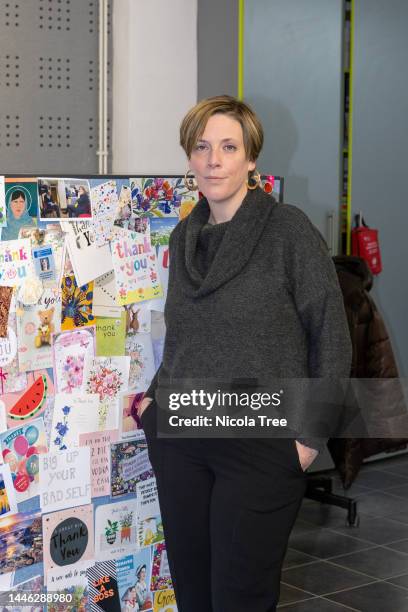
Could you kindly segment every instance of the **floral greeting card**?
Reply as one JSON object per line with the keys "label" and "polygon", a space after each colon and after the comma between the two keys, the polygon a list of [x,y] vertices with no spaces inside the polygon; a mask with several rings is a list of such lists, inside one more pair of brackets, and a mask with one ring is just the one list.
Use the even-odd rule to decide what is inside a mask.
{"label": "floral greeting card", "polygon": [[52,356],[52,338],[54,333],[58,333],[61,328],[61,297],[57,288],[52,289],[45,289],[37,304],[30,306],[24,306],[18,309],[17,314],[18,350],[19,367],[22,372],[52,367],[53,363]]}
{"label": "floral greeting card", "polygon": [[87,433],[96,431],[98,427],[99,415],[99,396],[95,394],[86,394],[75,392],[77,393],[59,393],[55,398],[50,445],[50,450],[63,450],[72,448],[79,445],[79,435],[83,433]]}
{"label": "floral greeting card", "polygon": [[158,177],[152,178],[130,178],[132,201],[132,214],[135,216],[163,217],[168,216],[182,218],[188,214],[197,202],[198,191],[192,192],[185,187],[183,178]]}
{"label": "floral greeting card", "polygon": [[156,591],[164,589],[172,589],[172,583],[165,543],[154,544],[153,551],[153,557],[151,581],[150,587],[152,591]]}
{"label": "floral greeting card", "polygon": [[95,354],[95,331],[94,327],[87,327],[85,328],[62,332],[54,336],[53,341],[54,373],[54,377],[56,392],[65,392],[70,393],[76,390],[81,390],[83,383],[83,372],[85,363],[87,359],[92,359]]}
{"label": "floral greeting card", "polygon": [[64,276],[61,285],[61,330],[67,330],[94,324],[94,317],[92,313],[93,282],[88,283],[78,288],[74,275]]}
{"label": "floral greeting card", "polygon": [[121,391],[125,391],[128,388],[130,357],[120,356],[118,357],[96,357],[87,361],[85,366],[83,386],[84,393],[93,393],[98,394],[100,401],[109,400],[115,400]]}
{"label": "floral greeting card", "polygon": [[91,180],[91,203],[93,214],[93,224],[95,229],[96,245],[101,246],[106,245],[112,237],[112,230],[118,204],[117,184],[115,180],[110,180],[100,184],[95,185],[95,180]]}
{"label": "floral greeting card", "polygon": [[118,294],[117,303],[123,305],[164,296],[159,279],[156,266],[156,256],[148,236],[141,233],[117,229],[116,238],[111,242],[112,257]]}
{"label": "floral greeting card", "polygon": [[126,337],[125,350],[130,359],[129,389],[136,393],[144,391],[147,389],[156,371],[154,362],[154,358],[151,334],[137,333]]}
{"label": "floral greeting card", "polygon": [[136,499],[99,506],[95,512],[95,555],[98,560],[106,560],[110,558],[118,558],[129,553],[137,548],[137,539],[136,526],[137,522],[136,511]]}

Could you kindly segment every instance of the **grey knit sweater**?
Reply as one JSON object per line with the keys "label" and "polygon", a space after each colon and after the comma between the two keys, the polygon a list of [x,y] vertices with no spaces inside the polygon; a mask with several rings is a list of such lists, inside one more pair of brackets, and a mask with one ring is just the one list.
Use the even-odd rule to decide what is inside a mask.
{"label": "grey knit sweater", "polygon": [[[187,218],[177,224],[170,237],[170,263],[168,293],[165,308],[166,336],[162,363],[145,395],[152,398],[161,379],[208,378],[227,380],[233,378],[271,378],[349,377],[351,364],[351,344],[344,307],[335,269],[322,236],[302,211],[293,205],[280,204],[260,189],[248,192],[231,221],[215,225],[208,225],[210,210],[206,198],[201,199]],[[300,442],[319,450],[325,445],[325,440],[297,437]]]}

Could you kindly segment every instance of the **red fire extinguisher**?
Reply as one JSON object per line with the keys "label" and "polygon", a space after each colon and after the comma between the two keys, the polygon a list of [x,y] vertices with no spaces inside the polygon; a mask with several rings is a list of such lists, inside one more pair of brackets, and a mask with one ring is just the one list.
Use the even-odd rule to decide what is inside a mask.
{"label": "red fire extinguisher", "polygon": [[367,263],[372,273],[375,275],[379,274],[382,270],[381,254],[378,237],[378,230],[368,227],[363,218],[361,212],[355,216],[356,225],[351,233],[352,245],[352,255],[363,258]]}

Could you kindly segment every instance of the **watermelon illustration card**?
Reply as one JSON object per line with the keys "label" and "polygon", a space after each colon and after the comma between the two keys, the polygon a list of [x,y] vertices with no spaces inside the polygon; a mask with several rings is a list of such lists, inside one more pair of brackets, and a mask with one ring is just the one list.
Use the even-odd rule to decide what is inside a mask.
{"label": "watermelon illustration card", "polygon": [[19,426],[0,434],[0,442],[4,463],[8,464],[12,475],[14,488],[16,492],[16,497],[18,504],[39,494],[39,456],[47,452],[46,437],[44,426],[42,418],[39,418],[26,425]]}
{"label": "watermelon illustration card", "polygon": [[61,328],[61,295],[57,288],[52,289],[45,289],[37,304],[30,306],[23,306],[18,309],[17,314],[18,354],[20,372],[24,372],[46,368],[51,368],[53,364],[52,355],[52,340],[53,334],[59,332]]}
{"label": "watermelon illustration card", "polygon": [[5,405],[6,409],[8,427],[14,427],[19,423],[27,424],[33,420],[44,416],[47,410],[53,405],[54,387],[53,380],[51,375],[52,371],[45,369],[30,372],[26,376],[26,383],[24,391],[15,393],[6,393],[1,398]]}
{"label": "watermelon illustration card", "polygon": [[87,359],[91,359],[95,354],[96,345],[95,338],[95,327],[87,327],[83,328],[61,332],[53,337],[54,379],[56,392],[63,392],[72,393],[74,390],[81,391],[83,383],[83,372],[85,363]]}
{"label": "watermelon illustration card", "polygon": [[97,507],[95,511],[95,557],[99,560],[107,560],[111,558],[119,558],[137,549],[137,535],[136,528],[137,524],[136,507],[136,499],[127,501],[108,504]]}
{"label": "watermelon illustration card", "polygon": [[94,551],[93,506],[91,504],[42,515],[44,551],[44,567],[48,581],[48,570],[61,568],[74,570],[77,563],[91,562],[94,558]]}

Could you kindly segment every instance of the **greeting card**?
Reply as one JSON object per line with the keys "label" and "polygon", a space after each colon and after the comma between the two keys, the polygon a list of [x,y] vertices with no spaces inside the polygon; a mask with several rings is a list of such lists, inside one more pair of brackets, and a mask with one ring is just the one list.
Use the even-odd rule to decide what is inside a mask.
{"label": "greeting card", "polygon": [[78,286],[82,286],[100,276],[112,270],[112,260],[109,245],[98,247],[96,243],[96,237],[95,230],[91,221],[74,221],[70,223],[66,223],[63,228],[66,233],[67,247],[70,259]]}
{"label": "greeting card", "polygon": [[118,440],[118,430],[106,431],[79,434],[79,445],[85,447],[90,447],[91,456],[91,498],[105,496],[110,494],[110,445]]}
{"label": "greeting card", "polygon": [[124,557],[116,561],[119,595],[123,606],[130,605],[135,599],[139,610],[148,611],[152,612],[153,600],[153,595],[149,590],[151,571],[151,555],[149,549],[144,549],[135,554]]}
{"label": "greeting card", "polygon": [[[18,240],[4,241],[0,242],[0,286],[21,286],[27,278],[33,275],[34,271],[32,259],[30,240],[26,239]],[[4,232],[6,228],[1,231]]]}
{"label": "greeting card", "polygon": [[44,515],[42,520],[44,548],[44,566],[48,582],[48,571],[57,568],[75,569],[76,564],[94,560],[94,552],[93,505],[87,505],[68,509]]}
{"label": "greeting card", "polygon": [[135,304],[125,305],[126,317],[126,334],[142,333],[149,333],[151,330],[151,310],[145,307],[144,303],[139,303]]}
{"label": "greeting card", "polygon": [[45,370],[36,370],[31,372],[25,376],[26,384],[23,392],[18,392],[6,393],[1,398],[6,408],[7,421],[8,427],[15,427],[18,423],[26,425],[34,420],[44,416],[50,404],[53,405],[54,387],[52,378],[50,374],[53,371],[44,369]]}
{"label": "greeting card", "polygon": [[117,318],[121,317],[122,309],[116,302],[116,284],[114,271],[113,270],[95,279],[94,284],[94,290],[92,310],[94,316],[107,317],[113,317]]}
{"label": "greeting card", "polygon": [[188,215],[197,201],[198,191],[192,192],[185,187],[183,178],[179,177],[159,177],[149,178],[129,178],[130,182],[132,195],[132,216],[165,217],[175,217],[181,219]]}
{"label": "greeting card", "polygon": [[37,304],[30,306],[26,306],[19,308],[17,316],[18,351],[19,369],[23,372],[52,367],[53,363],[52,348],[52,338],[54,333],[58,333],[61,328],[61,297],[57,288],[52,289],[45,289]]}
{"label": "greeting card", "polygon": [[39,213],[40,220],[47,221],[48,219],[73,220],[79,218],[91,218],[92,213],[89,195],[90,189],[88,180],[79,178],[62,178],[42,177],[38,179],[38,191]]}
{"label": "greeting card", "polygon": [[1,241],[9,241],[18,239],[20,227],[35,227],[37,223],[38,204],[37,197],[37,179],[29,177],[25,178],[19,178],[7,177],[5,180],[5,192],[7,227],[3,227],[1,237]]}
{"label": "greeting card", "polygon": [[4,176],[0,176],[0,228],[2,228],[6,226],[7,225],[6,214],[5,191],[5,178]]}
{"label": "greeting card", "polygon": [[40,505],[43,512],[49,512],[91,503],[90,462],[90,448],[78,448],[73,450],[66,450],[62,452],[51,452],[41,456],[39,468],[40,478]]}
{"label": "greeting card", "polygon": [[126,314],[122,308],[120,318],[106,317],[97,317],[95,322],[96,328],[96,348],[97,356],[112,356],[124,354],[125,350],[126,322]]}
{"label": "greeting card", "polygon": [[101,561],[113,558],[119,558],[133,551],[137,548],[137,533],[136,500],[126,501],[98,506],[95,511],[95,555],[97,559]]}
{"label": "greeting card", "polygon": [[94,185],[95,181],[91,181],[91,205],[93,213],[93,222],[95,230],[96,242],[97,246],[104,246],[112,237],[112,232],[113,224],[118,206],[118,197],[116,181],[110,180],[98,185]]}
{"label": "greeting card", "polygon": [[93,283],[91,282],[79,287],[76,282],[74,275],[69,275],[62,278],[61,289],[61,330],[67,330],[94,324],[94,317],[92,313]]}
{"label": "greeting card", "polygon": [[58,602],[47,603],[47,612],[79,612],[87,609],[88,601],[88,589],[87,570],[94,565],[94,561],[87,561],[83,562],[78,562],[72,567],[57,567],[53,569],[49,569],[47,573],[47,590],[56,594],[71,595],[69,604],[66,597]]}
{"label": "greeting card", "polygon": [[136,393],[144,391],[148,388],[156,370],[155,366],[151,334],[137,333],[127,335],[125,346],[125,353],[129,356],[130,360],[129,389]]}
{"label": "greeting card", "polygon": [[138,405],[142,400],[144,396],[144,392],[136,394],[130,393],[123,393],[120,397],[120,425],[121,439],[125,440],[128,439],[144,438],[144,431],[139,427],[135,417],[137,413]]}
{"label": "greeting card", "polygon": [[164,542],[153,545],[153,554],[152,571],[150,588],[152,591],[156,591],[164,589],[172,589],[172,581],[168,561],[166,547]]}
{"label": "greeting card", "polygon": [[150,220],[150,226],[151,244],[154,246],[158,246],[160,245],[165,246],[169,244],[170,235],[176,225],[179,221],[178,217],[173,217],[167,216],[165,217],[152,217]]}
{"label": "greeting card", "polygon": [[0,337],[0,396],[12,392],[18,392],[27,387],[27,374],[19,372],[18,363],[17,325],[15,312],[10,312],[8,319],[7,333],[6,337]]}
{"label": "greeting card", "polygon": [[0,338],[3,338],[7,336],[7,331],[8,321],[10,310],[11,300],[13,291],[13,287],[0,287]]}
{"label": "greeting card", "polygon": [[8,517],[0,518],[0,532],[1,536],[0,557],[0,574],[8,573],[18,569],[31,566],[43,560],[43,541],[41,525],[41,514],[37,511],[30,512],[18,513]]}
{"label": "greeting card", "polygon": [[56,392],[65,392],[70,393],[76,390],[81,390],[83,383],[83,373],[85,361],[92,358],[95,354],[95,329],[92,327],[88,327],[69,331],[61,332],[53,337],[54,376]]}
{"label": "greeting card", "polygon": [[87,360],[85,366],[83,384],[83,390],[87,393],[95,393],[99,395],[100,401],[109,400],[114,400],[118,397],[120,392],[127,390],[129,377],[130,358],[125,356],[117,356],[113,357],[97,357]]}
{"label": "greeting card", "polygon": [[154,592],[154,605],[153,612],[176,612],[178,611],[176,599],[174,590],[170,589],[165,589]]}
{"label": "greeting card", "polygon": [[[164,295],[166,297],[168,289],[169,269],[169,247],[165,245],[156,246],[156,254],[158,266],[158,272]],[[158,299],[154,301],[153,306],[154,310],[164,312],[165,302],[165,297]]]}
{"label": "greeting card", "polygon": [[[44,580],[42,575],[37,575],[22,582],[16,582],[10,590],[16,593],[16,600],[22,603],[19,605],[13,605],[13,612],[43,612],[44,609],[41,603],[34,604],[27,606],[27,604],[30,600],[35,601],[34,597],[38,597],[38,602],[41,602],[41,596],[44,592]],[[37,571],[41,571],[40,566]]]}
{"label": "greeting card", "polygon": [[151,478],[153,473],[148,457],[146,440],[142,439],[135,439],[130,441],[122,442],[111,445],[111,497],[118,497],[130,493],[135,493],[137,484],[139,481]]}
{"label": "greeting card", "polygon": [[100,562],[87,570],[89,595],[89,608],[91,612],[99,612],[102,610],[105,612],[121,612],[122,609],[119,598],[116,567],[115,560]]}
{"label": "greeting card", "polygon": [[112,258],[116,278],[117,292],[117,303],[123,305],[163,296],[163,292],[159,280],[156,265],[156,257],[150,242],[148,236],[140,233],[117,229],[116,238],[111,242]]}
{"label": "greeting card", "polygon": [[160,509],[158,497],[156,479],[152,476],[151,478],[138,482],[136,488],[138,527],[138,541],[141,548],[161,541],[164,539],[160,513]]}
{"label": "greeting card", "polygon": [[12,515],[18,512],[15,492],[11,475],[10,464],[4,464],[0,466],[0,518]]}
{"label": "greeting card", "polygon": [[39,494],[39,460],[41,455],[47,452],[46,437],[42,418],[34,419],[30,424],[16,427],[0,434],[0,442],[4,463],[9,465],[12,475],[14,488],[16,492],[16,498],[18,503],[31,498]]}
{"label": "greeting card", "polygon": [[79,434],[93,432],[97,430],[99,419],[99,396],[96,394],[84,394],[76,392],[74,393],[60,393],[55,398],[52,425],[50,445],[50,451],[70,449],[79,445]]}

